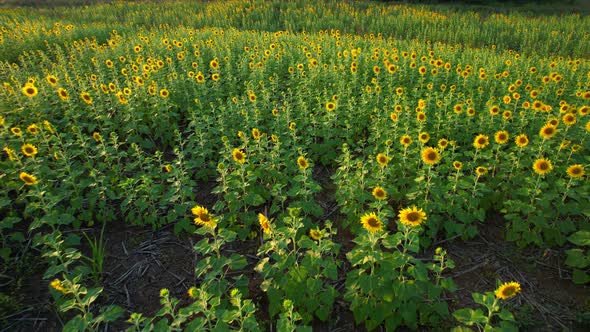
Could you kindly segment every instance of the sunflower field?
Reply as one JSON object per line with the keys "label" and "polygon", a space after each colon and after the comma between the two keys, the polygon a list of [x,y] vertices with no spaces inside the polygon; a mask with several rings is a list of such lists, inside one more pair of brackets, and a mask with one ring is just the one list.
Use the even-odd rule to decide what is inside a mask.
{"label": "sunflower field", "polygon": [[590,326],[590,18],[584,14],[540,15],[522,11],[492,12],[448,7],[366,2],[233,0],[229,1],[118,2],[63,8],[0,7],[0,184],[0,328],[4,331],[354,331],[435,330],[452,331],[583,330]]}

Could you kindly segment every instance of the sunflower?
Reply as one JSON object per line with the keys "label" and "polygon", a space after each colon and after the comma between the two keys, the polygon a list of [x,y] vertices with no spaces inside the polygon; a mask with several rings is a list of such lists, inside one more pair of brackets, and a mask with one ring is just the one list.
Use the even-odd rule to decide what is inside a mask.
{"label": "sunflower", "polygon": [[17,160],[17,157],[15,151],[13,149],[6,147],[4,147],[3,150],[6,154],[9,160],[13,161]]}
{"label": "sunflower", "polygon": [[400,142],[404,147],[408,147],[412,142],[412,140],[410,136],[408,135],[404,135],[400,138]]}
{"label": "sunflower", "polygon": [[47,81],[50,85],[55,86],[57,85],[58,81],[56,77],[52,75],[48,75],[46,78]]}
{"label": "sunflower", "polygon": [[426,114],[424,112],[420,111],[418,112],[417,113],[417,121],[420,122],[424,122],[426,119]]}
{"label": "sunflower", "polygon": [[191,287],[187,290],[187,294],[190,298],[195,299],[197,298],[198,294],[198,290],[195,286]]}
{"label": "sunflower", "polygon": [[322,237],[323,234],[322,233],[319,229],[311,229],[309,232],[310,237],[314,240],[319,241]]}
{"label": "sunflower", "polygon": [[25,172],[21,172],[19,176],[20,179],[27,185],[34,185],[38,183],[38,181],[36,177],[32,175]]}
{"label": "sunflower", "polygon": [[219,81],[220,77],[220,74],[218,73],[213,73],[211,77],[213,81]]}
{"label": "sunflower", "polygon": [[196,216],[194,220],[194,222],[198,225],[210,227],[212,228],[216,226],[217,221],[209,212],[207,208],[197,205],[191,209],[192,214]]}
{"label": "sunflower", "polygon": [[398,114],[394,112],[391,112],[390,114],[390,118],[393,122],[397,122],[398,120]]}
{"label": "sunflower", "polygon": [[38,94],[38,90],[34,85],[30,84],[26,84],[22,89],[22,93],[26,96],[30,98],[31,98],[37,95]]}
{"label": "sunflower", "polygon": [[424,144],[428,142],[430,138],[429,134],[425,132],[423,132],[419,134],[419,141]]}
{"label": "sunflower", "polygon": [[565,114],[562,118],[563,123],[568,126],[570,126],[576,123],[577,120],[576,119],[575,115],[568,113],[569,114]]}
{"label": "sunflower", "polygon": [[525,134],[521,134],[515,138],[515,142],[518,147],[522,148],[528,145],[529,141],[528,136]]}
{"label": "sunflower", "polygon": [[503,284],[496,289],[494,293],[497,298],[504,300],[509,299],[515,296],[521,291],[521,287],[519,283],[517,282],[508,282]]}
{"label": "sunflower", "polygon": [[482,149],[489,145],[489,140],[488,136],[482,134],[478,134],[474,140],[473,145],[476,149]]}
{"label": "sunflower", "polygon": [[205,77],[200,70],[196,75],[195,78],[198,83],[203,83],[205,81]]}
{"label": "sunflower", "polygon": [[102,137],[100,133],[98,132],[93,132],[92,136],[94,140],[98,143],[102,142]]}
{"label": "sunflower", "polygon": [[445,149],[446,149],[449,143],[449,141],[447,139],[443,138],[438,141],[438,146],[439,148],[444,150]]}
{"label": "sunflower", "polygon": [[253,128],[252,131],[252,135],[255,140],[257,140],[261,137],[261,133],[260,132],[257,128]]}
{"label": "sunflower", "polygon": [[409,207],[401,210],[398,216],[400,221],[403,225],[410,226],[418,226],[422,224],[427,219],[426,214],[421,208],[419,209],[415,206]]}
{"label": "sunflower", "polygon": [[269,220],[264,214],[260,213],[258,215],[258,221],[261,227],[264,234],[269,234],[271,231],[270,222]]}
{"label": "sunflower", "polygon": [[162,98],[167,98],[169,95],[169,91],[166,89],[161,89],[159,93]]}
{"label": "sunflower", "polygon": [[39,133],[39,128],[36,124],[32,124],[28,126],[26,130],[30,133],[34,135],[40,134]]}
{"label": "sunflower", "polygon": [[534,172],[540,175],[545,175],[549,173],[553,168],[551,161],[547,159],[541,158],[536,160],[533,164],[533,168]]}
{"label": "sunflower", "polygon": [[297,160],[297,163],[300,169],[303,170],[307,169],[309,166],[308,162],[303,156],[299,156]]}
{"label": "sunflower", "polygon": [[333,102],[330,102],[326,103],[325,107],[327,111],[332,111],[336,109],[336,104]]}
{"label": "sunflower", "polygon": [[171,165],[166,165],[163,167],[165,172],[168,173],[170,173],[172,169]]}
{"label": "sunflower", "polygon": [[385,200],[387,197],[387,193],[383,187],[378,186],[373,189],[372,194],[376,200]]}
{"label": "sunflower", "polygon": [[547,124],[541,128],[539,132],[539,135],[545,139],[552,138],[555,134],[557,131],[556,127],[550,124]]}
{"label": "sunflower", "polygon": [[431,147],[427,147],[422,149],[421,154],[421,158],[423,162],[431,166],[437,164],[440,160],[440,155],[437,149]]}
{"label": "sunflower", "polygon": [[495,138],[496,143],[501,144],[505,144],[509,139],[509,134],[507,131],[503,130],[495,133],[494,140]]}
{"label": "sunflower", "polygon": [[383,227],[383,224],[379,218],[375,213],[370,213],[363,215],[360,220],[362,225],[368,232],[372,233],[376,233],[382,231]]}
{"label": "sunflower", "polygon": [[38,152],[37,148],[34,145],[30,144],[24,144],[23,146],[22,144],[21,150],[25,156],[32,157],[30,156],[35,156]]}
{"label": "sunflower", "polygon": [[567,168],[567,174],[572,178],[580,178],[584,176],[585,172],[585,170],[583,166],[579,164],[575,164],[577,165],[572,165]]}
{"label": "sunflower", "polygon": [[492,115],[497,115],[499,114],[500,108],[497,106],[495,105],[491,107],[490,106],[489,113]]}
{"label": "sunflower", "polygon": [[238,150],[237,148],[232,151],[232,156],[235,161],[241,164],[245,163],[246,159],[246,154],[239,149]]}
{"label": "sunflower", "polygon": [[453,164],[452,163],[454,169],[458,171],[462,169],[463,165],[462,162],[458,161],[454,161]]}
{"label": "sunflower", "polygon": [[16,136],[22,136],[22,130],[18,127],[13,127],[10,129],[12,134]]}
{"label": "sunflower", "polygon": [[486,167],[482,166],[478,166],[476,169],[476,173],[478,177],[480,177],[486,174],[487,174],[488,170]]}
{"label": "sunflower", "polygon": [[376,157],[377,162],[378,162],[381,167],[385,167],[388,163],[390,160],[390,158],[384,154],[383,153],[379,153]]}
{"label": "sunflower", "polygon": [[86,92],[83,92],[79,95],[86,104],[91,104],[93,100],[91,96]]}
{"label": "sunflower", "polygon": [[49,283],[50,287],[64,294],[68,293],[64,286],[62,281],[58,279],[55,279]]}

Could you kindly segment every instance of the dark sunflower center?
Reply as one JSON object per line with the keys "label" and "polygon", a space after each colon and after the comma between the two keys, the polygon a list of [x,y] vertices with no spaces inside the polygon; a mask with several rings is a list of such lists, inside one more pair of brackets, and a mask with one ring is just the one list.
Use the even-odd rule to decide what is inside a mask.
{"label": "dark sunflower center", "polygon": [[539,169],[543,170],[547,170],[548,168],[548,164],[544,162],[541,162],[539,165]]}
{"label": "dark sunflower center", "polygon": [[502,292],[502,294],[506,297],[510,297],[515,293],[515,289],[512,287],[506,287]]}
{"label": "dark sunflower center", "polygon": [[407,220],[411,222],[417,222],[420,218],[419,214],[416,212],[410,212],[407,216]]}
{"label": "dark sunflower center", "polygon": [[573,168],[571,171],[572,174],[577,175],[581,173],[581,169],[579,168]]}
{"label": "dark sunflower center", "polygon": [[373,228],[379,227],[379,222],[376,218],[372,217],[367,220],[367,224],[371,227],[375,227]]}
{"label": "dark sunflower center", "polygon": [[29,94],[34,94],[35,91],[33,90],[35,89],[29,88],[27,90],[28,95]]}
{"label": "dark sunflower center", "polygon": [[486,142],[485,138],[481,138],[478,140],[478,144],[482,145],[486,143]]}
{"label": "dark sunflower center", "polygon": [[499,136],[499,140],[503,140],[502,141],[506,139],[506,136],[504,134],[500,134]]}
{"label": "dark sunflower center", "polygon": [[432,161],[436,160],[437,156],[436,152],[432,151],[430,151],[427,156],[427,159],[431,161]]}
{"label": "dark sunflower center", "polygon": [[208,222],[210,221],[210,217],[209,214],[205,213],[200,213],[202,214],[198,217],[204,222]]}
{"label": "dark sunflower center", "polygon": [[25,150],[26,153],[31,154],[35,151],[30,147],[26,147]]}

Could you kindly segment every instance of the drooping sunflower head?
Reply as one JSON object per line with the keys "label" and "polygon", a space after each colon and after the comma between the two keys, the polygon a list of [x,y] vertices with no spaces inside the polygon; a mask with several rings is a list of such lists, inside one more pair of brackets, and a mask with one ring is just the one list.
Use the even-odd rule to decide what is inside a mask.
{"label": "drooping sunflower head", "polygon": [[264,234],[270,234],[271,231],[270,222],[269,220],[264,214],[260,213],[258,215],[258,221]]}
{"label": "drooping sunflower head", "polygon": [[519,283],[517,282],[508,282],[501,285],[496,289],[494,293],[497,298],[500,299],[504,300],[509,299],[515,296],[519,293],[521,292],[521,287]]}
{"label": "drooping sunflower head", "polygon": [[312,229],[309,231],[309,235],[313,240],[318,241],[321,239],[323,234],[322,233],[319,229]]}
{"label": "drooping sunflower head", "polygon": [[376,158],[377,161],[381,167],[385,167],[388,163],[390,159],[389,157],[382,153],[379,153]]}
{"label": "drooping sunflower head", "polygon": [[242,151],[241,150],[236,148],[236,149],[233,150],[232,154],[233,160],[241,164],[245,163],[246,159],[246,154]]}
{"label": "drooping sunflower head", "polygon": [[507,131],[503,130],[495,133],[494,140],[495,138],[496,143],[501,144],[505,144],[509,139],[509,134]]}
{"label": "drooping sunflower head", "polygon": [[365,228],[368,232],[372,233],[376,233],[379,232],[383,230],[383,223],[375,213],[370,213],[363,215],[361,218],[361,223],[364,229]]}
{"label": "drooping sunflower head", "polygon": [[585,172],[585,171],[584,167],[580,164],[575,164],[577,165],[572,165],[567,168],[567,174],[572,178],[580,178],[584,176]]}
{"label": "drooping sunflower head", "polygon": [[478,177],[485,176],[483,175],[487,174],[488,170],[486,167],[482,166],[478,166],[476,169],[476,174]]}
{"label": "drooping sunflower head", "polygon": [[299,156],[297,160],[297,163],[300,169],[303,170],[307,169],[309,166],[309,164],[307,160],[303,156]]}
{"label": "drooping sunflower head", "polygon": [[476,136],[474,140],[473,145],[476,149],[482,149],[489,145],[489,137],[486,135],[480,134]]}
{"label": "drooping sunflower head", "polygon": [[521,134],[515,138],[515,143],[518,147],[522,148],[528,145],[529,141],[528,136],[525,134]]}
{"label": "drooping sunflower head", "polygon": [[19,176],[20,179],[27,185],[34,185],[38,183],[38,181],[36,177],[32,175],[25,172],[21,172]]}
{"label": "drooping sunflower head", "polygon": [[187,294],[190,298],[195,299],[197,298],[198,294],[198,290],[197,288],[193,286],[194,287],[189,288],[187,292]]}
{"label": "drooping sunflower head", "polygon": [[409,207],[401,210],[398,216],[400,222],[404,225],[415,227],[420,225],[427,219],[426,214],[421,208],[419,209],[415,206]]}
{"label": "drooping sunflower head", "polygon": [[50,287],[64,294],[68,293],[67,292],[62,281],[58,279],[55,279],[50,282]]}
{"label": "drooping sunflower head", "polygon": [[539,134],[543,139],[547,139],[551,138],[555,135],[557,131],[556,127],[548,123],[548,124],[545,125],[540,129]]}
{"label": "drooping sunflower head", "polygon": [[412,141],[411,137],[408,135],[404,135],[400,138],[400,143],[405,147],[409,147],[407,146],[411,145]]}
{"label": "drooping sunflower head", "polygon": [[30,156],[35,156],[38,152],[37,148],[34,145],[30,144],[24,144],[23,146],[22,144],[21,150],[25,156],[32,157]]}
{"label": "drooping sunflower head", "polygon": [[373,189],[372,194],[376,200],[385,200],[387,197],[387,193],[385,189],[379,186],[378,186]]}
{"label": "drooping sunflower head", "polygon": [[538,158],[533,164],[533,168],[534,172],[540,175],[545,175],[549,173],[553,168],[551,161],[547,159],[543,158]]}
{"label": "drooping sunflower head", "polygon": [[431,147],[427,147],[422,149],[421,154],[422,161],[426,164],[431,166],[437,164],[440,160],[440,155],[437,149]]}

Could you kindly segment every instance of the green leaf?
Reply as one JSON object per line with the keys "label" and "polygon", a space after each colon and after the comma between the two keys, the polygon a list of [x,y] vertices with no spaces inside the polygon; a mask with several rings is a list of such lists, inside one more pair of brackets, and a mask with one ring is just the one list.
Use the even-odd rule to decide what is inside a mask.
{"label": "green leaf", "polygon": [[583,271],[578,269],[574,269],[573,272],[573,279],[574,283],[579,284],[584,284],[590,282],[590,277],[587,273]]}
{"label": "green leaf", "polygon": [[573,234],[569,237],[568,238],[569,241],[579,246],[590,246],[590,231],[581,230]]}
{"label": "green leaf", "polygon": [[85,305],[89,305],[95,301],[103,290],[102,286],[97,288],[93,288],[89,289],[87,293],[84,297],[81,302]]}
{"label": "green leaf", "polygon": [[255,207],[260,205],[264,204],[266,200],[260,195],[258,194],[249,193],[244,197],[244,201],[247,205]]}
{"label": "green leaf", "polygon": [[590,256],[587,256],[583,250],[579,249],[571,249],[566,251],[567,256],[566,259],[565,264],[572,267],[579,268],[586,268],[589,264],[590,266]]}
{"label": "green leaf", "polygon": [[486,318],[483,313],[481,309],[474,310],[467,308],[463,308],[465,309],[460,309],[454,312],[453,315],[458,321],[469,326],[476,324],[482,324],[485,322]]}
{"label": "green leaf", "polygon": [[499,313],[498,316],[503,320],[511,321],[515,321],[514,317],[512,313],[506,309],[502,309]]}
{"label": "green leaf", "polygon": [[124,311],[124,309],[119,306],[115,305],[109,305],[109,306],[101,308],[102,313],[97,316],[95,320],[95,321],[100,322],[112,322],[116,320],[123,315]]}
{"label": "green leaf", "polygon": [[86,331],[87,325],[88,325],[86,321],[80,316],[82,315],[77,315],[65,324],[62,330],[62,332],[81,332]]}

